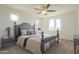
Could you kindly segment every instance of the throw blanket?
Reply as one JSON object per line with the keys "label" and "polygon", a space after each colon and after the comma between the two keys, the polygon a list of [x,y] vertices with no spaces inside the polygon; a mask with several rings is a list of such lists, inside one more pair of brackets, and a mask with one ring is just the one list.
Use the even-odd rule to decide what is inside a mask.
{"label": "throw blanket", "polygon": [[26,37],[28,38],[25,38],[23,45],[23,47],[26,47],[27,41],[30,37]]}

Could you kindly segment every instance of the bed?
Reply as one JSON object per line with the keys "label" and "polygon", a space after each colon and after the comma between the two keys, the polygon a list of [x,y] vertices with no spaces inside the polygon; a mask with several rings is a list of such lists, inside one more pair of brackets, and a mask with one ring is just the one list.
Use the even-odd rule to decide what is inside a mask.
{"label": "bed", "polygon": [[[59,33],[58,29],[56,35],[44,34],[43,30],[42,32],[41,30],[41,34],[37,34],[35,29],[35,25],[36,24],[32,25],[28,23],[21,23],[23,24],[16,25],[16,30],[15,34],[16,38],[16,44],[21,47],[33,53],[39,54],[37,53],[42,53],[42,54],[47,53],[47,51],[50,47],[52,43],[53,45],[56,41],[58,44],[59,40]],[[23,32],[27,34],[22,34],[22,30],[26,30]]]}

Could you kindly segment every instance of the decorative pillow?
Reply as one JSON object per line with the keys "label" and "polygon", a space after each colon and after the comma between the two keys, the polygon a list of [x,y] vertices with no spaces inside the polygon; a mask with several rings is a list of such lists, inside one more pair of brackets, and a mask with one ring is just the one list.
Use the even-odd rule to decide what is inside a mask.
{"label": "decorative pillow", "polygon": [[35,30],[28,30],[27,35],[35,35],[35,33],[36,35]]}
{"label": "decorative pillow", "polygon": [[30,30],[28,30],[27,33],[27,35],[32,35],[32,31]]}
{"label": "decorative pillow", "polygon": [[21,35],[24,36],[22,35],[27,35],[27,30],[21,30]]}
{"label": "decorative pillow", "polygon": [[34,36],[36,34],[35,30],[33,30],[32,33]]}

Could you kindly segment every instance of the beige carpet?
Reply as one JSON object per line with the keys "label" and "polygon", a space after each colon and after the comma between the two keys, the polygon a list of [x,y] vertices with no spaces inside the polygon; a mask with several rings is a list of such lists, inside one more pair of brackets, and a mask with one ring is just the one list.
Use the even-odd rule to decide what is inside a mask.
{"label": "beige carpet", "polygon": [[[62,40],[59,41],[61,42],[53,44],[49,50],[48,48],[48,54],[73,54],[74,52],[74,48],[73,41],[65,40],[64,39]],[[11,46],[3,48],[0,48],[0,54],[29,54],[31,53],[26,50],[20,47],[13,45],[11,45]],[[77,52],[78,54],[79,52],[78,52],[79,48],[77,48]]]}

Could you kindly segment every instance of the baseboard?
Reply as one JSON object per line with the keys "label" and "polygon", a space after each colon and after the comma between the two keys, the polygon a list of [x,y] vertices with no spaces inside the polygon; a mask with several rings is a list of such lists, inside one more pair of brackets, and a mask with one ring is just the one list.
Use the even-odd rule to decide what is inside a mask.
{"label": "baseboard", "polygon": [[60,39],[64,40],[73,41],[73,39],[72,39],[60,38]]}

